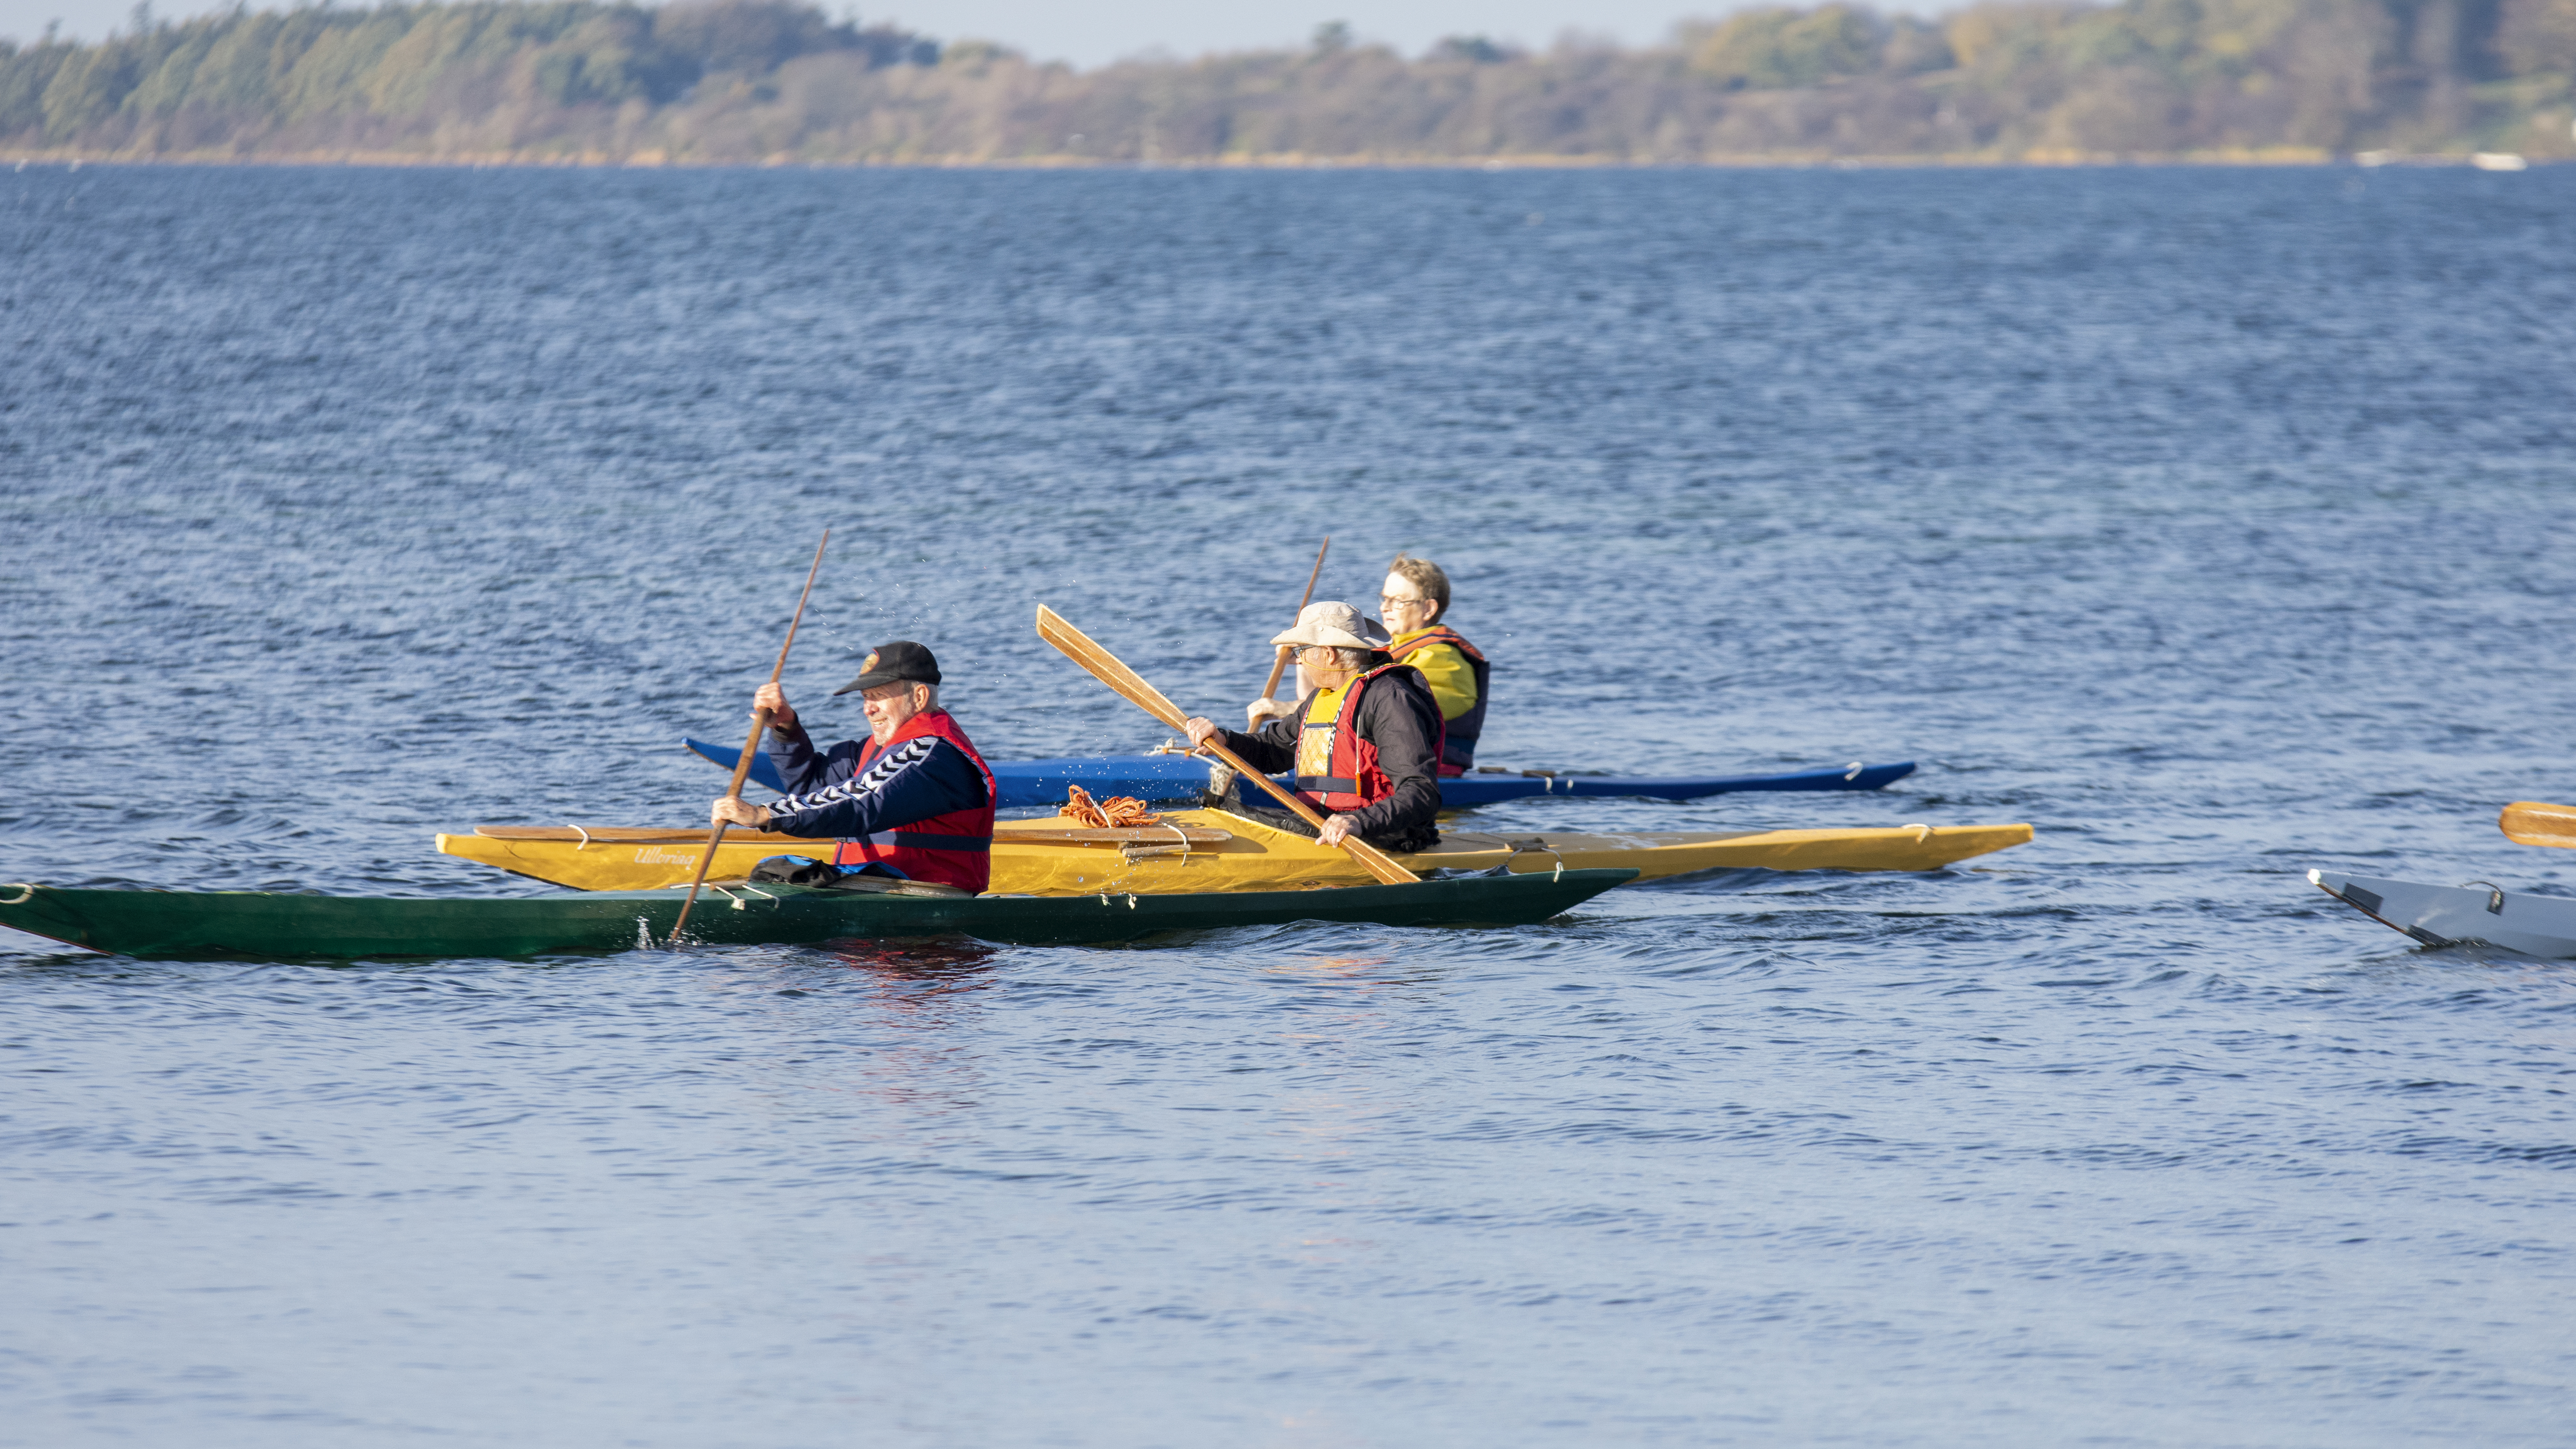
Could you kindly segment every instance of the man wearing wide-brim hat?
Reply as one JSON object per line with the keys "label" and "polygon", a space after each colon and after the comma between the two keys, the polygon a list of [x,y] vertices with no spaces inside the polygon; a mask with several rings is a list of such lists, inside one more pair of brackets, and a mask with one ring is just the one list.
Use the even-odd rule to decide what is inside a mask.
{"label": "man wearing wide-brim hat", "polygon": [[[1388,632],[1348,603],[1325,601],[1304,608],[1295,627],[1270,641],[1292,647],[1305,693],[1292,714],[1266,723],[1253,734],[1220,729],[1206,718],[1186,721],[1193,746],[1215,736],[1253,767],[1272,774],[1293,769],[1297,794],[1327,818],[1319,838],[1332,845],[1353,834],[1386,851],[1417,851],[1437,843],[1436,817],[1440,802],[1436,772],[1443,740],[1442,715],[1418,669],[1384,660]],[[1293,815],[1247,807],[1246,814],[1284,829],[1317,835]]]}
{"label": "man wearing wide-brim hat", "polygon": [[988,889],[996,793],[990,769],[954,718],[939,703],[940,670],[931,651],[915,641],[891,641],[868,653],[859,675],[834,694],[860,693],[871,737],[818,751],[778,683],[765,684],[755,695],[754,708],[772,712],[765,749],[791,793],[770,806],[756,806],[729,796],[713,802],[713,819],[802,837],[839,839],[832,865],[856,875],[895,878],[921,888],[976,894]]}

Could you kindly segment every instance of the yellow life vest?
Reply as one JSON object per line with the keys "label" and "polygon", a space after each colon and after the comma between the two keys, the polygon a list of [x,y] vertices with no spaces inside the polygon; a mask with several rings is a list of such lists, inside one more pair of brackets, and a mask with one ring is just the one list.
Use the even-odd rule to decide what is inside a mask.
{"label": "yellow life vest", "polygon": [[1311,698],[1299,733],[1293,774],[1300,776],[1329,776],[1336,725],[1344,689],[1318,689]]}

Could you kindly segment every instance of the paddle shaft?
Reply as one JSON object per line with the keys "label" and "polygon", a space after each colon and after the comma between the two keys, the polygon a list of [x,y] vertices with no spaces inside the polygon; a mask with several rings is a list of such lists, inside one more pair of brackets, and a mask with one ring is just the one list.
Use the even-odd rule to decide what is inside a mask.
{"label": "paddle shaft", "polygon": [[[1171,728],[1186,731],[1187,716],[1138,674],[1047,607],[1040,604],[1036,622],[1040,636],[1120,694]],[[1213,738],[1199,747],[1255,783],[1300,819],[1320,831],[1325,818]],[[1395,884],[1417,882],[1421,878],[1384,853],[1354,835],[1345,837],[1339,844],[1381,882]]]}
{"label": "paddle shaft", "polygon": [[2515,802],[2505,807],[2499,818],[2500,829],[2510,840],[2527,845],[2576,849],[2576,808],[2538,802]]}
{"label": "paddle shaft", "polygon": [[[688,893],[669,937],[670,944],[677,945],[695,902],[730,824],[720,820],[713,825]],[[770,708],[763,706],[755,710],[750,734],[732,773],[725,799],[739,800],[757,748],[773,717]],[[774,685],[779,682],[826,549],[831,529],[825,528],[769,682]]]}
{"label": "paddle shaft", "polygon": [[[1276,690],[1294,654],[1294,645],[1280,645],[1277,650],[1273,666],[1260,697],[1265,700],[1275,697]],[[1301,616],[1304,609],[1311,602],[1330,543],[1330,536],[1325,536],[1297,611]]]}

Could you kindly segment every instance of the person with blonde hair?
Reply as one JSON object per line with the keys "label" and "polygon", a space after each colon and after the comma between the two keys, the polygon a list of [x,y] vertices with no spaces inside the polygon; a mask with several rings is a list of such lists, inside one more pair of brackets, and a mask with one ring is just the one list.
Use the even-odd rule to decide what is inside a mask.
{"label": "person with blonde hair", "polygon": [[1384,649],[1395,661],[1413,666],[1424,678],[1445,722],[1445,741],[1437,772],[1446,778],[1465,774],[1473,765],[1473,755],[1490,697],[1490,667],[1484,655],[1445,622],[1451,600],[1451,582],[1435,562],[1400,553],[1390,565],[1379,600],[1385,625],[1393,637]]}

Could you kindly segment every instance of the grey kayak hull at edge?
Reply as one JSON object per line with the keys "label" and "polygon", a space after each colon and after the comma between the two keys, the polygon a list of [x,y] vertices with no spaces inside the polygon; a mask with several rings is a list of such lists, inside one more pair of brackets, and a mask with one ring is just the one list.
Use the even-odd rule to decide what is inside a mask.
{"label": "grey kayak hull at edge", "polygon": [[2311,869],[2307,878],[2329,895],[2430,948],[2477,941],[2548,959],[2576,959],[2576,899],[2508,892],[2482,883],[2463,886],[2441,886],[2376,878],[2352,877]]}

